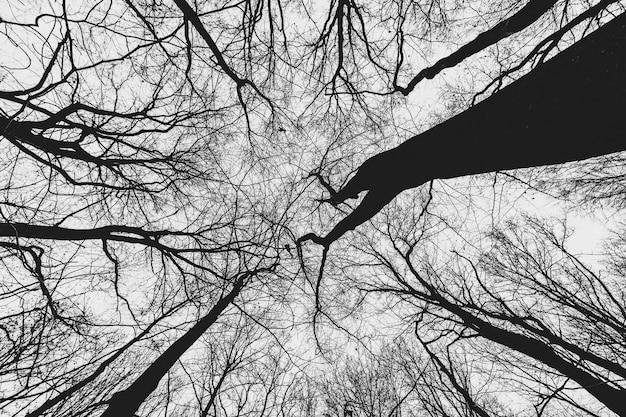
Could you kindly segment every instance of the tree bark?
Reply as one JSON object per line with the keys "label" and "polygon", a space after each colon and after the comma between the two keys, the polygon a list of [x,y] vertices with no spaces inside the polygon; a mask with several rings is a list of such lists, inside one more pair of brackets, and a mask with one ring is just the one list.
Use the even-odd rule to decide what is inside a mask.
{"label": "tree bark", "polygon": [[362,203],[323,238],[307,238],[327,246],[347,232],[371,218],[403,190],[416,187],[434,179],[443,179],[497,171],[557,164],[584,159],[626,150],[626,14],[622,14],[596,31],[513,83],[475,106],[390,150],[378,154],[363,163],[353,178],[329,201],[335,204],[357,196],[361,191],[369,190]]}

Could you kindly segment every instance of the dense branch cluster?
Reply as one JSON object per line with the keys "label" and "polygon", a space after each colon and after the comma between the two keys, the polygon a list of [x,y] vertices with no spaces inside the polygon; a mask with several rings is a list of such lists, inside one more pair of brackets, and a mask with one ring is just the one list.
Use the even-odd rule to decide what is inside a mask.
{"label": "dense branch cluster", "polygon": [[81,2],[7,2],[0,10],[0,412],[12,416],[380,416],[626,415],[626,312],[623,277],[626,249],[619,234],[603,252],[603,262],[590,261],[570,250],[568,225],[526,214],[520,202],[534,199],[606,209],[619,221],[624,205],[624,112],[626,108],[626,17],[623,0],[497,1],[424,0],[299,2],[277,0],[207,1],[90,0]]}

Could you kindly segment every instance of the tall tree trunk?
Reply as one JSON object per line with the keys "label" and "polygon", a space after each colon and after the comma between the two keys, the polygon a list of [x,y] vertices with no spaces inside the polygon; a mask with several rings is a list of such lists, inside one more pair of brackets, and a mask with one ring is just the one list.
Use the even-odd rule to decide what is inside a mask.
{"label": "tall tree trunk", "polygon": [[239,277],[231,291],[220,299],[208,313],[180,338],[176,341],[161,355],[125,390],[115,393],[109,401],[109,406],[101,417],[133,417],[140,406],[156,388],[159,382],[178,360],[209,328],[226,308],[231,304],[242,288],[245,280],[253,273],[244,273]]}
{"label": "tall tree trunk", "polygon": [[589,393],[611,410],[620,416],[626,416],[626,391],[612,387],[581,367],[565,359],[549,344],[533,338],[497,327],[481,319],[458,306],[445,300],[440,294],[432,296],[443,308],[456,315],[464,322],[467,327],[473,329],[480,336],[528,356],[556,370],[577,383]]}
{"label": "tall tree trunk", "polygon": [[415,187],[433,179],[443,179],[497,171],[563,163],[626,150],[626,14],[622,14],[596,31],[481,103],[388,151],[378,154],[364,162],[355,175],[329,202],[336,203],[355,197],[362,191],[369,190],[362,203],[323,238],[309,234],[304,240],[310,239],[327,246],[347,232],[371,218],[403,190]]}

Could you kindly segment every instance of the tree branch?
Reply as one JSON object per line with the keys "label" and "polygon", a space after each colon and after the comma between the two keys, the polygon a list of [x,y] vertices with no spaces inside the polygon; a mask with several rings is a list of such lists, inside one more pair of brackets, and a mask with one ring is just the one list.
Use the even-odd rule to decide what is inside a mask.
{"label": "tree branch", "polygon": [[418,83],[424,79],[432,79],[444,69],[453,67],[465,59],[477,53],[507,37],[528,27],[552,7],[558,0],[530,0],[524,7],[511,17],[502,21],[492,28],[480,34],[473,40],[446,57],[439,60],[435,64],[420,71],[409,83],[406,87],[395,85],[395,90],[400,92],[405,96],[412,92]]}

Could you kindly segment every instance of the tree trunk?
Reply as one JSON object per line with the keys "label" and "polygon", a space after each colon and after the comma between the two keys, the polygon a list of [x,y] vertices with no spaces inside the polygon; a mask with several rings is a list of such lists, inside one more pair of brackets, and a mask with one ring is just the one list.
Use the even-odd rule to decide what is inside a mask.
{"label": "tree trunk", "polygon": [[109,401],[109,405],[101,417],[133,417],[140,406],[157,387],[159,382],[180,358],[210,327],[219,317],[222,312],[231,304],[242,288],[245,280],[252,273],[245,273],[240,275],[232,290],[220,299],[213,308],[188,331],[176,341],[147,368],[127,389],[115,393]]}
{"label": "tree trunk", "polygon": [[573,380],[608,408],[620,416],[626,416],[626,391],[617,389],[597,378],[582,368],[561,357],[550,345],[538,340],[529,337],[496,327],[449,303],[446,308],[461,318],[469,328],[473,328],[482,337],[524,354],[556,370],[565,376]]}
{"label": "tree trunk", "polygon": [[443,179],[497,171],[564,163],[626,150],[626,14],[622,14],[596,31],[481,103],[388,151],[378,154],[364,162],[355,175],[329,202],[336,203],[355,197],[362,191],[370,190],[358,208],[345,218],[325,237],[312,239],[327,246],[345,233],[371,218],[401,191],[418,186],[433,179]]}

